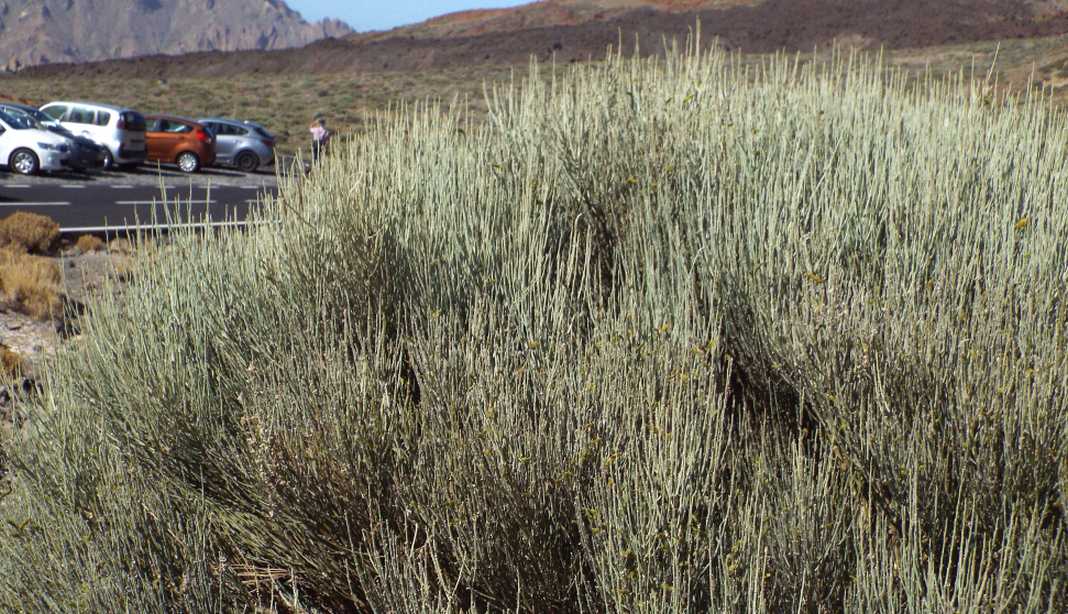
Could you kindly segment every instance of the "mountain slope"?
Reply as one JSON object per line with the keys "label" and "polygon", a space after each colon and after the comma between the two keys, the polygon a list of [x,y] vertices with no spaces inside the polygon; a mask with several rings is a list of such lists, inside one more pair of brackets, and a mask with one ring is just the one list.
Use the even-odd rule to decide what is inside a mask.
{"label": "mountain slope", "polygon": [[706,45],[716,38],[723,47],[744,52],[809,51],[836,41],[872,48],[909,49],[999,40],[1047,37],[1068,33],[1068,0],[771,0],[544,0],[515,8],[457,13],[385,32],[364,33],[318,41],[298,49],[274,50],[261,48],[237,53],[196,53],[177,56],[159,56],[72,66],[52,63],[23,71],[24,76],[55,79],[70,76],[220,77],[250,73],[278,74],[399,72],[524,63],[533,55],[544,61],[573,62],[600,57],[622,37],[628,52],[636,36],[642,43],[642,53],[658,53],[663,38],[684,40],[699,18]]}
{"label": "mountain slope", "polygon": [[586,0],[543,0],[512,8],[459,12],[385,32],[351,35],[351,41],[381,41],[393,38],[420,39],[465,38],[550,28],[617,27],[626,33],[649,28],[641,22],[659,22],[668,34],[683,34],[700,19],[704,33],[742,51],[762,52],[783,49],[805,51],[843,38],[863,46],[915,47],[974,41],[1056,35],[1068,32],[1068,0]]}
{"label": "mountain slope", "polygon": [[352,30],[342,22],[330,20],[310,24],[281,0],[0,0],[0,68],[13,70],[26,66],[59,62],[71,63],[154,54],[176,54],[200,51],[226,51],[242,49],[277,49],[300,46],[327,37],[346,36]]}
{"label": "mountain slope", "polygon": [[541,0],[511,8],[461,11],[435,17],[423,22],[386,31],[352,35],[354,39],[365,40],[383,39],[398,36],[408,36],[418,38],[442,38],[465,37],[546,27],[570,26],[609,21],[637,10],[647,9],[666,14],[674,14],[759,5],[764,0]]}

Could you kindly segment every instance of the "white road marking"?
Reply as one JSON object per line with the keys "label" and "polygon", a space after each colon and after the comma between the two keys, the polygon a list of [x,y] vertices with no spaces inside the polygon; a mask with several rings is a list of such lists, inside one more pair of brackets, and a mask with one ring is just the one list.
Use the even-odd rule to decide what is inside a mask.
{"label": "white road marking", "polygon": [[227,227],[237,227],[270,224],[278,223],[261,221],[257,222],[235,221],[225,222],[194,223],[176,224],[155,224],[135,225],[137,224],[102,226],[72,227],[62,227],[60,231],[66,233],[92,233],[115,232],[138,230],[169,230],[186,228]]}
{"label": "white road marking", "polygon": [[260,186],[250,185],[246,185],[244,186],[240,186],[241,189],[252,190],[256,190],[260,189]]}
{"label": "white road marking", "polygon": [[116,201],[116,205],[141,205],[164,204],[212,204],[218,202],[215,200],[191,200],[179,198],[173,201],[155,200],[134,200]]}
{"label": "white road marking", "polygon": [[68,201],[57,201],[53,202],[24,202],[4,203],[0,203],[0,207],[26,207],[49,206],[69,206],[72,204]]}
{"label": "white road marking", "polygon": [[130,185],[114,185],[110,186],[113,189],[132,189],[136,186]]}
{"label": "white road marking", "polygon": [[82,185],[72,184],[68,184],[64,185],[59,186],[64,189],[83,189],[87,186]]}
{"label": "white road marking", "polygon": [[22,189],[31,188],[32,186],[28,184],[5,184],[4,186],[5,188],[9,188]]}

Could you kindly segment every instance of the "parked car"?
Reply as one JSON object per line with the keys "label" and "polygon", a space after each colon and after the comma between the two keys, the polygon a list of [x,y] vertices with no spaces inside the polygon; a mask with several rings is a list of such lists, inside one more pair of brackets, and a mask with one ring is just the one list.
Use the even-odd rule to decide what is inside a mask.
{"label": "parked car", "polygon": [[223,118],[205,118],[197,120],[214,134],[216,139],[216,163],[235,167],[245,172],[253,172],[259,168],[273,163],[276,138],[262,126],[253,122],[245,122]]}
{"label": "parked car", "polygon": [[214,164],[216,159],[215,138],[207,128],[194,120],[172,116],[156,115],[147,115],[146,120],[146,136],[148,152],[147,160],[175,164],[184,172],[189,173],[198,172],[202,167]]}
{"label": "parked car", "polygon": [[143,116],[132,109],[105,104],[81,102],[60,102],[48,103],[39,110],[60,123],[75,135],[86,137],[107,149],[104,161],[104,168],[109,170],[118,167],[136,167],[146,160],[145,121]]}
{"label": "parked car", "polygon": [[0,163],[7,165],[10,170],[23,175],[32,175],[42,172],[53,172],[63,170],[67,159],[70,155],[71,147],[69,139],[48,131],[35,120],[25,115],[13,115],[0,111]]}
{"label": "parked car", "polygon": [[55,120],[45,114],[35,107],[17,103],[4,102],[0,104],[0,110],[13,116],[25,115],[35,120],[46,129],[70,140],[71,150],[70,156],[67,160],[68,167],[75,170],[82,171],[103,167],[106,149],[85,136],[76,136]]}

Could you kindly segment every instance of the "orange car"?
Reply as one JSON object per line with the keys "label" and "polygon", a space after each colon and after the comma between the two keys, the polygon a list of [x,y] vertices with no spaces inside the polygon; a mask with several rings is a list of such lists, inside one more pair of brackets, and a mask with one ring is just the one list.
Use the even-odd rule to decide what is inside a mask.
{"label": "orange car", "polygon": [[215,139],[211,132],[198,122],[178,117],[159,115],[145,115],[146,127],[147,161],[176,164],[183,172],[192,173],[215,162]]}

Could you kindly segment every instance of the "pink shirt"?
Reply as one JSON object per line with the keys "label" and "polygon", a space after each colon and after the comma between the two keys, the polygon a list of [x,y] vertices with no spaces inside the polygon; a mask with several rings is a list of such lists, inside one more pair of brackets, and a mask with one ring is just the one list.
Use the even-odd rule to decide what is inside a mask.
{"label": "pink shirt", "polygon": [[317,125],[310,128],[313,139],[317,142],[321,142],[325,141],[328,133],[327,129],[321,126]]}

